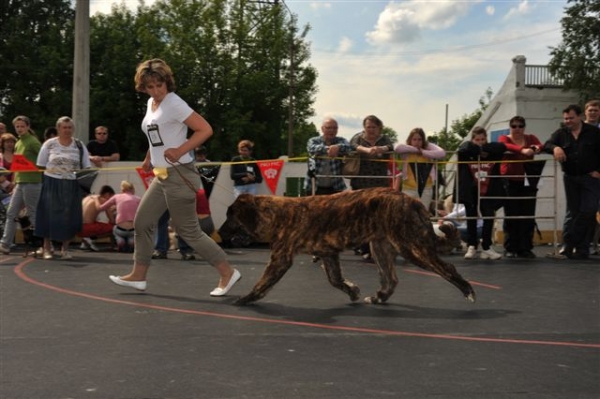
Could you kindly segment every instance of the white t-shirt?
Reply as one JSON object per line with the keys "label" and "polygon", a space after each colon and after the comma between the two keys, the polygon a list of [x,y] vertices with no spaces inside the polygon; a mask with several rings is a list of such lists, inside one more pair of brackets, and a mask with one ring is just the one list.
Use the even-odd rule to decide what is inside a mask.
{"label": "white t-shirt", "polygon": [[[75,171],[91,167],[88,150],[82,143],[83,158],[81,156],[80,151],[73,138],[71,144],[67,146],[60,145],[59,138],[55,137],[44,142],[40,150],[36,163],[39,166],[45,168],[44,174],[51,177],[61,179],[76,179]],[[81,157],[84,164],[80,165]]]}
{"label": "white t-shirt", "polygon": [[[164,155],[165,150],[171,148],[176,148],[183,144],[187,139],[188,128],[183,121],[187,119],[193,112],[192,108],[175,93],[169,92],[159,105],[156,111],[152,111],[152,98],[148,98],[147,111],[142,123],[142,129],[148,138],[152,167],[169,167],[173,166],[166,161]],[[194,159],[191,153],[183,155],[178,161],[183,164],[193,162]]]}

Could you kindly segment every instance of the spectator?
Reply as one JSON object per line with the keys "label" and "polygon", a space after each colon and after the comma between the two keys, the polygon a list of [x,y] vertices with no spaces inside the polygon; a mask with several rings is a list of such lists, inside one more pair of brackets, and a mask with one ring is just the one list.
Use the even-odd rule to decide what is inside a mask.
{"label": "spectator", "polygon": [[[115,195],[114,189],[110,185],[105,185],[101,187],[99,194],[91,194],[84,197],[82,201],[82,223],[82,230],[78,235],[82,238],[81,249],[89,249],[95,252],[101,251],[96,245],[94,241],[95,238],[103,237],[111,234],[115,223],[114,213],[107,209],[103,209],[102,206],[104,204]],[[109,223],[99,221],[98,218],[103,211]]]}
{"label": "spectator", "polygon": [[[118,285],[141,290],[146,290],[146,280],[151,261],[153,234],[158,218],[168,209],[178,232],[195,251],[200,254],[216,269],[220,276],[218,285],[209,295],[214,296],[225,296],[233,286],[242,277],[239,271],[231,267],[223,250],[201,230],[197,221],[194,201],[197,191],[200,187],[200,180],[190,152],[211,137],[213,133],[212,128],[205,119],[191,108],[175,92],[175,83],[171,69],[165,62],[159,59],[146,60],[137,66],[135,77],[135,90],[149,95],[146,114],[141,125],[150,145],[141,169],[148,172],[153,167],[156,176],[146,191],[141,201],[134,221],[135,235],[134,265],[132,271],[126,276],[110,276],[111,281]],[[187,139],[188,128],[194,133]]]}
{"label": "spectator", "polygon": [[37,165],[44,169],[42,189],[38,204],[35,228],[35,235],[44,239],[43,252],[43,259],[52,259],[51,240],[62,241],[61,259],[72,259],[72,255],[68,251],[70,242],[82,228],[83,218],[81,190],[77,181],[75,172],[81,169],[90,168],[89,154],[85,147],[79,148],[73,136],[74,132],[74,122],[70,117],[64,116],[57,120],[58,136],[44,142],[38,156]]}
{"label": "spectator", "polygon": [[477,229],[478,207],[484,220],[482,234],[480,258],[496,260],[503,257],[492,248],[492,235],[495,211],[502,206],[502,201],[495,199],[487,199],[486,197],[497,197],[503,195],[503,185],[500,179],[493,176],[499,176],[500,162],[507,147],[502,143],[487,143],[487,130],[478,126],[471,131],[471,140],[461,144],[458,150],[458,186],[453,195],[457,203],[464,204],[467,216],[468,246],[465,258],[472,259],[476,257],[478,245]]}
{"label": "spectator", "polygon": [[585,105],[585,123],[595,126],[600,128],[600,100],[590,100]]}
{"label": "spectator", "polygon": [[121,193],[113,196],[100,206],[100,211],[106,211],[116,205],[116,223],[113,229],[113,233],[116,243],[118,252],[133,252],[135,247],[134,242],[134,220],[141,198],[135,194],[135,187],[129,182],[125,180],[120,183]]}
{"label": "spectator", "polygon": [[[7,211],[6,222],[2,238],[0,241],[0,252],[4,254],[9,254],[11,245],[13,243],[16,231],[16,219],[23,206],[27,211],[27,215],[34,224],[36,220],[36,211],[42,188],[41,182],[42,178],[41,174],[36,172],[15,172],[13,180],[15,184]],[[35,165],[41,145],[34,132],[31,128],[31,123],[28,117],[24,116],[16,116],[12,122],[19,139],[15,144],[14,155],[21,155],[28,161]]]}
{"label": "spectator", "polygon": [[[501,165],[501,174],[507,176],[504,180],[506,194],[508,198],[504,201],[504,213],[506,217],[503,224],[505,256],[509,258],[535,258],[536,256],[532,251],[535,226],[535,219],[537,184],[542,171],[540,167],[537,173],[533,173],[532,167],[540,165],[543,167],[543,163],[521,162],[516,161],[531,161],[535,155],[540,153],[542,144],[535,135],[525,133],[526,122],[522,116],[515,116],[509,120],[509,134],[500,136],[499,142],[504,143],[509,153],[504,156],[505,163]],[[509,217],[526,217],[530,218],[512,219]]]}
{"label": "spectator", "polygon": [[108,138],[108,128],[104,126],[99,126],[95,128],[95,140],[92,140],[86,145],[90,155],[90,161],[98,168],[102,167],[104,162],[114,162],[120,160],[120,154],[116,142]]}
{"label": "spectator", "polygon": [[168,259],[167,253],[170,247],[169,223],[170,219],[170,214],[168,210],[162,214],[157,223],[157,225],[154,243],[154,250],[151,256],[151,259]]}
{"label": "spectator", "polygon": [[[214,223],[211,216],[210,207],[208,200],[205,194],[205,190],[201,189],[197,191],[196,198],[196,211],[200,227],[204,233],[210,236],[214,233],[215,229]],[[183,260],[194,260],[193,250],[178,234],[177,237],[179,251]]]}
{"label": "spectator", "polygon": [[[350,145],[360,158],[360,165],[358,176],[375,176],[373,177],[356,177],[352,178],[350,183],[353,190],[374,187],[387,187],[391,184],[387,174],[388,171],[387,166],[388,162],[383,162],[390,159],[389,152],[393,151],[393,145],[390,139],[386,136],[382,135],[383,123],[379,118],[373,115],[369,115],[363,119],[363,131],[354,135],[350,141]],[[363,243],[360,247],[355,249],[355,252],[361,255],[365,261],[372,261],[370,253],[370,248],[368,243]]]}
{"label": "spectator", "polygon": [[6,125],[4,123],[0,122],[0,135],[3,134],[7,132],[6,129]]}
{"label": "spectator", "polygon": [[[345,138],[337,136],[338,130],[338,124],[336,120],[332,118],[326,118],[323,122],[321,128],[322,136],[313,137],[309,139],[307,145],[308,157],[308,173],[304,183],[304,189],[308,192],[313,192],[313,187],[315,195],[326,195],[344,191],[346,187],[343,177],[335,177],[342,175],[342,160],[340,157],[349,153],[352,149],[349,143]],[[312,183],[314,180],[314,187]]]}
{"label": "spectator", "polygon": [[[0,135],[0,168],[4,168],[8,172],[11,168],[17,138],[13,134],[9,133],[4,133]],[[10,173],[4,173],[3,175],[8,181],[12,183],[13,179],[13,175]]]}
{"label": "spectator", "polygon": [[249,140],[243,140],[238,143],[238,156],[233,157],[231,161],[232,163],[230,171],[231,178],[234,182],[234,198],[237,198],[240,194],[245,193],[256,195],[258,190],[258,184],[262,182],[262,176],[255,159],[251,156],[254,145],[254,143]]}
{"label": "spectator", "polygon": [[[585,123],[595,126],[600,128],[600,100],[590,100],[585,105],[585,114],[586,118]],[[592,254],[600,254],[598,250],[599,241],[600,235],[600,204],[599,202],[597,221],[591,240],[592,244]]]}
{"label": "spectator", "polygon": [[363,119],[363,126],[364,130],[354,135],[350,141],[352,149],[357,152],[361,159],[360,163],[359,176],[379,176],[379,178],[371,177],[355,177],[351,179],[351,186],[353,190],[373,187],[387,187],[391,184],[387,174],[387,162],[382,161],[391,158],[389,154],[393,149],[393,145],[388,136],[382,135],[383,123],[379,118],[373,115],[369,115]]}
{"label": "spectator", "polygon": [[220,169],[220,165],[206,166],[202,165],[202,163],[208,163],[212,162],[207,158],[207,150],[205,146],[200,146],[195,149],[195,158],[196,166],[199,172],[201,177],[202,185],[206,193],[206,197],[209,198]]}
{"label": "spectator", "polygon": [[589,255],[589,245],[596,222],[595,217],[600,199],[600,132],[599,128],[583,122],[581,117],[582,111],[579,105],[573,104],[563,109],[563,120],[564,126],[554,132],[544,146],[544,150],[553,155],[555,160],[561,163],[566,200],[567,213],[563,229],[564,255],[570,259],[587,259]]}
{"label": "spectator", "polygon": [[403,161],[402,174],[402,192],[414,198],[418,198],[429,210],[433,196],[433,190],[438,174],[437,164],[431,161],[438,159],[442,159],[446,154],[445,150],[438,146],[427,141],[425,134],[422,128],[415,128],[410,132],[405,144],[397,144],[394,151],[400,154]]}
{"label": "spectator", "polygon": [[52,126],[51,127],[47,127],[44,132],[44,141],[48,140],[48,139],[56,137],[58,134],[56,127]]}
{"label": "spectator", "polygon": [[[439,213],[442,218],[438,221],[440,225],[446,222],[451,222],[457,229],[463,242],[468,243],[468,232],[466,220],[463,219],[466,217],[466,209],[464,204],[456,203],[452,202],[454,196],[450,195],[446,200],[444,210],[440,210]],[[477,220],[477,239],[478,241],[482,238],[483,221],[480,217]]]}

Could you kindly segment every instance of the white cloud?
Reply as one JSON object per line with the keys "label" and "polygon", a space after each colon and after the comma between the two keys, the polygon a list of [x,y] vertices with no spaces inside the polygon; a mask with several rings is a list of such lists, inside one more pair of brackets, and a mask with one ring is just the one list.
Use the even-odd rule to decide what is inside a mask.
{"label": "white cloud", "polygon": [[331,3],[325,2],[311,2],[309,7],[315,10],[320,9],[331,9],[332,5]]}
{"label": "white cloud", "polygon": [[490,16],[495,14],[495,7],[493,5],[489,5],[486,7],[486,11],[487,15],[491,15]]}
{"label": "white cloud", "polygon": [[463,1],[441,0],[433,2],[425,2],[417,0],[412,0],[399,4],[393,2],[388,4],[379,17],[374,30],[366,33],[367,41],[373,44],[394,43],[405,43],[412,42],[420,38],[420,32],[425,29],[438,30],[449,28],[468,12],[471,7],[483,0],[477,0],[470,2]]}
{"label": "white cloud", "polygon": [[505,21],[515,16],[525,15],[526,14],[530,13],[533,8],[528,1],[529,0],[524,0],[519,3],[517,7],[511,7],[510,9],[504,17]]}
{"label": "white cloud", "polygon": [[[90,15],[94,15],[97,13],[110,14],[113,5],[118,5],[125,4],[128,8],[135,11],[138,5],[138,0],[90,0]],[[150,6],[154,4],[156,0],[145,0],[145,5]]]}
{"label": "white cloud", "polygon": [[353,41],[350,39],[346,37],[343,37],[340,41],[337,51],[340,53],[344,53],[348,51],[352,48],[353,44]]}

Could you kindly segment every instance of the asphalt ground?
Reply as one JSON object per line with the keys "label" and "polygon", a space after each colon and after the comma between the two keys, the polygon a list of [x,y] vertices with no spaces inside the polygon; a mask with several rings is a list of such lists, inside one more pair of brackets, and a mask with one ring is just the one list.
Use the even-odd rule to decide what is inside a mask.
{"label": "asphalt ground", "polygon": [[[132,265],[131,255],[106,251],[97,253],[74,250],[70,261],[23,258],[21,247],[10,255],[0,255],[0,399],[66,398],[181,398],[600,398],[600,256],[584,261],[550,259],[544,256],[551,247],[537,247],[537,260],[504,259],[497,261],[467,260],[458,255],[445,256],[472,283],[478,295],[476,304],[468,303],[454,286],[397,258],[399,282],[396,292],[384,306],[350,302],[346,295],[330,286],[322,269],[307,255],[298,255],[292,268],[264,299],[246,308],[231,305],[238,296],[249,292],[265,267],[269,254],[267,247],[255,247],[229,251],[230,259],[244,276],[227,297],[213,298],[208,294],[217,284],[217,273],[204,261],[181,261],[175,252],[168,253],[171,259],[155,261],[150,271],[147,291],[143,293],[113,285],[107,275],[128,273]],[[341,254],[346,277],[360,286],[363,298],[378,289],[377,269],[349,251]]]}

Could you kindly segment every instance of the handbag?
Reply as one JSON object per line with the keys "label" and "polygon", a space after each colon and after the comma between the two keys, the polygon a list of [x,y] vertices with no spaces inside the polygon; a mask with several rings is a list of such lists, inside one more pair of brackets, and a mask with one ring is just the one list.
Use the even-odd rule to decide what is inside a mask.
{"label": "handbag", "polygon": [[343,175],[348,175],[352,176],[358,174],[360,169],[360,157],[357,155],[346,155],[342,161],[343,165],[342,170]]}
{"label": "handbag", "polygon": [[97,170],[85,169],[76,172],[76,178],[79,185],[84,195],[90,194],[92,186],[99,172]]}
{"label": "handbag", "polygon": [[[82,169],[75,172],[76,174],[76,179],[82,191],[82,194],[85,196],[91,193],[91,188],[95,180],[98,175],[98,170]],[[75,139],[76,146],[78,147],[80,158],[80,167],[83,167],[83,156],[84,152],[83,149],[83,145],[79,139]]]}

